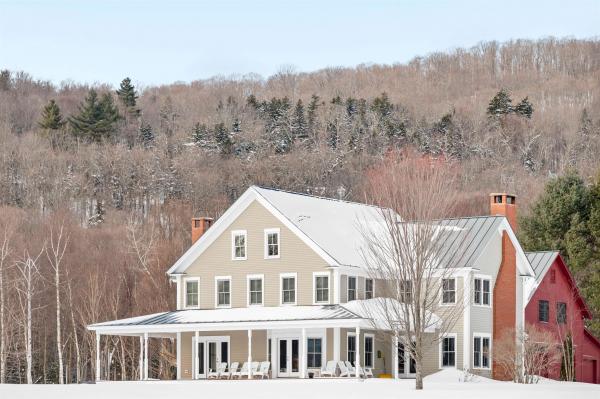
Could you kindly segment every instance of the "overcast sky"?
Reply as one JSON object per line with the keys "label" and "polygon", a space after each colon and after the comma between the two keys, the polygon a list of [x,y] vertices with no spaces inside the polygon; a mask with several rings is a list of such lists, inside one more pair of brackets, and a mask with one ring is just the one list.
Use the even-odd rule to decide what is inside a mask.
{"label": "overcast sky", "polygon": [[197,80],[218,75],[257,73],[267,77],[286,65],[292,65],[299,71],[311,71],[330,66],[352,66],[363,63],[387,63],[406,62],[415,56],[460,47],[470,47],[481,41],[494,40],[504,41],[516,38],[566,37],[588,38],[600,35],[600,0],[529,0],[379,1],[276,0],[236,1],[221,0],[207,1],[150,1],[0,0],[0,69],[23,70],[38,78],[60,82],[68,79],[86,83],[104,82],[116,85],[125,76],[145,85]]}

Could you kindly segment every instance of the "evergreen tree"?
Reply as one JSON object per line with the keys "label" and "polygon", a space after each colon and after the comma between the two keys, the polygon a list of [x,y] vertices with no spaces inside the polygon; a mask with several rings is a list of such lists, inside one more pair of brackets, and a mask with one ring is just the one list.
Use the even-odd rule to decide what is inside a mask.
{"label": "evergreen tree", "polygon": [[512,101],[509,94],[507,90],[503,88],[493,97],[488,106],[487,112],[490,117],[496,117],[509,114],[513,112]]}
{"label": "evergreen tree", "polygon": [[205,124],[196,123],[192,130],[192,139],[194,143],[198,146],[202,148],[208,148],[210,143],[209,130]]}
{"label": "evergreen tree", "polygon": [[214,133],[215,141],[222,155],[231,155],[233,148],[233,143],[229,132],[226,127],[224,123],[217,123],[214,128]]}
{"label": "evergreen tree", "polygon": [[123,105],[127,108],[136,108],[136,101],[138,97],[136,93],[135,88],[131,83],[131,79],[127,76],[120,84],[120,88],[115,91]]}
{"label": "evergreen tree", "polygon": [[11,86],[11,75],[10,71],[5,69],[0,71],[0,91],[6,91],[10,90]]}
{"label": "evergreen tree", "polygon": [[152,128],[149,124],[145,123],[142,123],[139,130],[140,130],[140,137],[143,144],[146,148],[150,147],[153,145],[155,137]]}
{"label": "evergreen tree", "polygon": [[303,103],[301,99],[299,99],[294,109],[292,120],[292,131],[294,139],[295,140],[305,141],[308,137],[308,126],[305,117],[305,113]]}
{"label": "evergreen tree", "polygon": [[282,98],[274,98],[267,104],[266,111],[266,133],[271,145],[277,153],[285,153],[290,151],[292,146],[293,138],[289,113],[291,106],[290,100],[286,97]]}
{"label": "evergreen tree", "polygon": [[94,211],[94,215],[91,216],[88,220],[88,224],[91,226],[97,226],[104,222],[104,218],[105,212],[103,202],[102,200],[98,199],[96,202]]}
{"label": "evergreen tree", "polygon": [[71,116],[68,120],[72,127],[74,134],[82,137],[90,141],[99,142],[108,137],[114,131],[116,123],[120,117],[117,109],[114,104],[112,97],[109,93],[105,93],[99,100],[96,90],[91,89],[82,104],[78,107],[79,111],[79,115]]}
{"label": "evergreen tree", "polygon": [[525,97],[524,99],[520,101],[514,109],[514,112],[518,115],[523,116],[529,119],[531,118],[533,111],[533,105],[529,102],[528,97]]}
{"label": "evergreen tree", "polygon": [[327,126],[327,142],[328,146],[334,150],[338,149],[339,136],[338,132],[337,121],[333,121],[335,122],[329,122]]}
{"label": "evergreen tree", "polygon": [[307,109],[307,127],[309,135],[315,136],[317,128],[317,111],[319,106],[320,100],[319,96],[312,94],[310,102]]}
{"label": "evergreen tree", "polygon": [[393,106],[388,97],[387,92],[383,92],[380,97],[376,97],[373,101],[371,108],[373,112],[377,115],[380,121],[382,121],[392,116],[393,110]]}
{"label": "evergreen tree", "polygon": [[58,105],[53,98],[48,103],[43,109],[42,113],[42,117],[38,124],[41,128],[49,130],[58,130],[63,128],[66,122],[63,118],[61,114],[60,109]]}

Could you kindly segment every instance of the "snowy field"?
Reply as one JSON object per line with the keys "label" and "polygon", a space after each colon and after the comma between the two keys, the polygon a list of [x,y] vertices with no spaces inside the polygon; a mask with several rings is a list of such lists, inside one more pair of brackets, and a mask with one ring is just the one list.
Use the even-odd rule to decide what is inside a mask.
{"label": "snowy field", "polygon": [[143,398],[147,399],[190,398],[298,399],[315,399],[319,398],[336,399],[361,399],[412,398],[427,399],[431,398],[516,399],[550,399],[554,398],[571,399],[600,398],[600,385],[546,381],[533,385],[521,385],[480,378],[470,382],[459,382],[462,374],[448,370],[425,378],[425,389],[422,393],[414,391],[414,380],[399,380],[371,379],[364,381],[346,379],[316,380],[213,381],[161,381],[139,382],[104,382],[97,384],[91,384],[60,386],[54,385],[0,385],[0,399],[37,398],[35,399],[100,399]]}

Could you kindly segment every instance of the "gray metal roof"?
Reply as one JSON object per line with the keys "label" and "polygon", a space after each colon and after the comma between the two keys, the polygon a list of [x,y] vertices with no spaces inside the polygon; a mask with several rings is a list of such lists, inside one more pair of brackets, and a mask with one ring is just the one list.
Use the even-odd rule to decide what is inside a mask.
{"label": "gray metal roof", "polygon": [[295,306],[261,307],[218,309],[193,309],[172,311],[93,324],[89,327],[140,326],[161,325],[173,325],[196,324],[269,322],[276,321],[298,321],[344,319],[362,319],[362,317],[340,305],[316,305],[314,306]]}
{"label": "gray metal roof", "polygon": [[538,283],[543,279],[546,273],[557,257],[560,254],[559,251],[539,251],[537,252],[527,252],[525,253],[535,273],[535,278]]}
{"label": "gray metal roof", "polygon": [[439,256],[441,266],[454,268],[461,267],[474,267],[474,263],[479,257],[486,246],[505,218],[502,216],[479,216],[475,217],[469,217],[446,219],[439,220],[439,225],[445,228],[440,243],[440,252]]}

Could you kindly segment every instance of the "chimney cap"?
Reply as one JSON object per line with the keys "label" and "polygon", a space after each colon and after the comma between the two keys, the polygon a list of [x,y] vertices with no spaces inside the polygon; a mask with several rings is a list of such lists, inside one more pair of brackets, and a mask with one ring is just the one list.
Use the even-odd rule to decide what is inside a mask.
{"label": "chimney cap", "polygon": [[192,220],[212,220],[210,221],[215,220],[211,217],[192,217]]}
{"label": "chimney cap", "polygon": [[496,192],[494,193],[490,193],[489,195],[490,197],[495,196],[511,196],[516,198],[516,195],[514,194],[509,193],[505,192]]}

